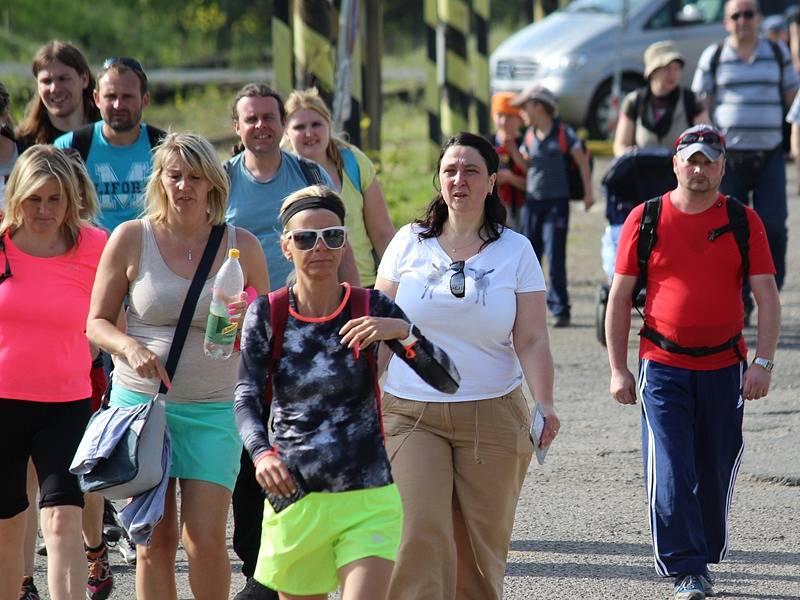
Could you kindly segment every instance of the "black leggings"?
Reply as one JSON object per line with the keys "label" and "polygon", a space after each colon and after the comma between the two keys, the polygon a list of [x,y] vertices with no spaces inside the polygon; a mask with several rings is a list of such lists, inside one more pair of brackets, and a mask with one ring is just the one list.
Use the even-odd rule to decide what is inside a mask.
{"label": "black leggings", "polygon": [[90,399],[67,402],[42,402],[0,399],[0,481],[4,482],[0,488],[0,518],[8,519],[26,510],[29,504],[26,492],[27,469],[28,459],[32,458],[38,477],[40,492],[39,508],[66,505],[83,507],[83,494],[79,487],[77,476],[71,474],[68,470],[83,434],[90,415]]}

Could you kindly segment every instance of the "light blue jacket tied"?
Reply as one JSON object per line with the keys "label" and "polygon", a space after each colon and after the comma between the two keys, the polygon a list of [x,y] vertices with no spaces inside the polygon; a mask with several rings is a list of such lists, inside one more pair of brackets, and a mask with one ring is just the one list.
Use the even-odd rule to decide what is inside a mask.
{"label": "light blue jacket tied", "polygon": [[[91,431],[97,432],[95,436],[84,435],[70,467],[70,472],[77,475],[89,473],[100,461],[109,457],[117,445],[140,415],[147,407],[147,403],[133,409],[129,407],[109,407],[94,416],[95,424]],[[137,544],[149,545],[153,530],[163,517],[166,492],[169,479],[171,456],[171,444],[168,430],[165,430],[162,458],[162,478],[157,486],[134,497],[131,501],[120,513],[120,518],[132,541]]]}

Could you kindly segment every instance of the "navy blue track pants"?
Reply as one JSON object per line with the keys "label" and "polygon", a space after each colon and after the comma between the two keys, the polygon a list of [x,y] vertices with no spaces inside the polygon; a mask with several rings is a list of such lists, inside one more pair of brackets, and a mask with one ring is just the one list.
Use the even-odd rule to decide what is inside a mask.
{"label": "navy blue track pants", "polygon": [[641,360],[638,386],[642,405],[643,453],[650,523],[656,570],[662,576],[704,573],[707,564],[722,562],[728,548],[728,516],[734,485],[744,448],[742,435],[744,362],[714,371],[698,371],[668,366],[648,360]]}

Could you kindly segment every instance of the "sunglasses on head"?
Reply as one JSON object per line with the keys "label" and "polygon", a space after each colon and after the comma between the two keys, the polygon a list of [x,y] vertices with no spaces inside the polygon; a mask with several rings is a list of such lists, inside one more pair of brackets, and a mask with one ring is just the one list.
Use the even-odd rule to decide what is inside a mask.
{"label": "sunglasses on head", "polygon": [[454,271],[450,279],[449,286],[452,295],[458,298],[463,298],[465,295],[465,275],[464,270],[466,261],[460,260],[459,261],[455,261],[450,264],[449,269]]}
{"label": "sunglasses on head", "polygon": [[753,19],[756,14],[754,10],[749,9],[738,12],[733,13],[729,16],[733,21],[737,21],[741,18],[748,20]]}
{"label": "sunglasses on head", "polygon": [[679,138],[676,143],[676,149],[680,150],[681,149],[692,144],[698,143],[702,143],[716,150],[723,151],[725,146],[724,137],[715,132],[709,131],[705,131],[703,132],[695,132],[686,134]]}
{"label": "sunglasses on head", "polygon": [[291,239],[298,250],[307,251],[312,250],[316,245],[318,240],[321,239],[326,247],[331,250],[336,250],[340,249],[344,246],[346,239],[346,228],[343,226],[335,226],[322,229],[295,229],[285,233],[286,239]]}
{"label": "sunglasses on head", "polygon": [[117,64],[122,65],[139,72],[144,73],[143,67],[141,65],[137,60],[129,57],[111,57],[104,60],[102,69],[105,71]]}
{"label": "sunglasses on head", "polygon": [[0,252],[2,252],[4,256],[5,262],[5,266],[4,271],[0,275],[0,284],[2,284],[5,280],[9,279],[12,275],[5,245],[3,238],[0,235]]}

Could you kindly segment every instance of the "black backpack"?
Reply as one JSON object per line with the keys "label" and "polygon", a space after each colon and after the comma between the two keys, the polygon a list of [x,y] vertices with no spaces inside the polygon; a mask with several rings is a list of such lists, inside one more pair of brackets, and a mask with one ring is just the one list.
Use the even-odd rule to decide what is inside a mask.
{"label": "black backpack", "polygon": [[[779,70],[779,93],[784,114],[788,111],[785,102],[783,90],[784,76],[783,53],[778,43],[771,40],[767,40],[769,43]],[[710,96],[716,95],[717,85],[717,79],[716,75],[720,63],[720,59],[724,44],[724,42],[720,42],[716,46],[715,50],[711,58],[709,72],[712,78],[713,84]]]}
{"label": "black backpack", "polygon": [[[636,301],[641,290],[646,289],[648,265],[651,253],[658,239],[657,230],[663,197],[659,196],[645,202],[639,227],[639,235],[637,247],[637,255],[639,274],[632,294],[633,302],[643,319],[644,317],[638,307]],[[708,239],[712,242],[725,233],[731,232],[734,236],[742,261],[742,269],[743,283],[747,280],[749,272],[749,224],[744,206],[733,197],[727,196],[726,206],[729,222],[725,225],[708,232]],[[683,347],[662,335],[645,322],[639,334],[669,352],[697,357],[705,356],[732,349],[740,360],[744,360],[738,349],[738,342],[741,337],[741,332],[720,345],[711,347]]]}
{"label": "black backpack", "polygon": [[[93,138],[95,123],[85,126],[73,131],[73,135],[70,147],[76,150],[80,155],[85,164],[87,161]],[[155,148],[163,139],[166,135],[165,131],[145,123],[145,129],[151,149]]]}

